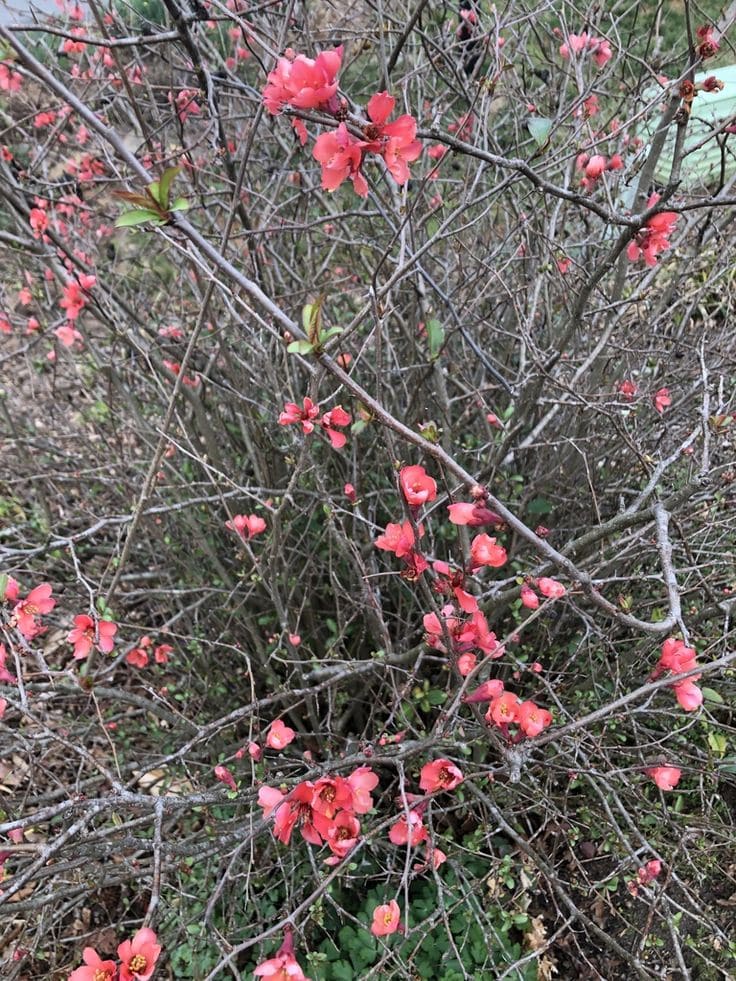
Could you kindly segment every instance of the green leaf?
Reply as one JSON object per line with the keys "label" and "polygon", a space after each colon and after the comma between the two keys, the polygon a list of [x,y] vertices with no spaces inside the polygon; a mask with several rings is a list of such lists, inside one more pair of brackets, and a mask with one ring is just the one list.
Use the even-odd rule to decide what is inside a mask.
{"label": "green leaf", "polygon": [[302,322],[303,328],[313,347],[319,344],[322,332],[322,318],[321,314],[324,297],[322,294],[314,303],[305,305],[302,311]]}
{"label": "green leaf", "polygon": [[118,217],[115,223],[115,227],[130,227],[138,225],[148,221],[156,221],[161,224],[160,217],[155,212],[145,209],[137,209],[123,213]]}
{"label": "green leaf", "polygon": [[708,744],[712,751],[719,757],[723,757],[728,749],[728,742],[726,738],[722,733],[710,732],[707,737]]}
{"label": "green leaf", "polygon": [[710,688],[704,687],[703,686],[702,691],[704,698],[709,701],[718,704],[723,704],[724,700],[720,693]]}
{"label": "green leaf", "polygon": [[533,117],[528,119],[526,125],[532,137],[540,148],[548,142],[553,123],[551,119],[543,117]]}
{"label": "green leaf", "polygon": [[189,205],[185,198],[179,197],[167,208],[169,212],[183,211],[188,209]]}
{"label": "green leaf", "polygon": [[436,360],[445,341],[445,331],[439,320],[433,319],[427,323],[426,328],[429,350],[429,356],[432,361]]}
{"label": "green leaf", "polygon": [[158,203],[161,204],[159,197],[160,187],[160,181],[155,181],[150,184],[147,189],[152,198]]}
{"label": "green leaf", "polygon": [[527,507],[527,512],[532,515],[538,516],[549,514],[553,509],[552,504],[544,498],[538,497],[530,501]]}
{"label": "green leaf", "polygon": [[161,205],[165,210],[171,210],[168,204],[170,196],[170,191],[172,183],[175,178],[181,170],[181,167],[175,166],[166,169],[162,175],[159,183],[159,193],[157,199]]}
{"label": "green leaf", "polygon": [[428,694],[427,699],[430,705],[435,706],[443,705],[447,698],[447,694],[442,691],[433,689]]}
{"label": "green leaf", "polygon": [[313,352],[313,344],[307,340],[298,340],[290,343],[287,348],[287,352],[305,355]]}
{"label": "green leaf", "polygon": [[325,343],[330,337],[338,335],[344,332],[344,328],[336,326],[325,331],[320,334],[320,342]]}

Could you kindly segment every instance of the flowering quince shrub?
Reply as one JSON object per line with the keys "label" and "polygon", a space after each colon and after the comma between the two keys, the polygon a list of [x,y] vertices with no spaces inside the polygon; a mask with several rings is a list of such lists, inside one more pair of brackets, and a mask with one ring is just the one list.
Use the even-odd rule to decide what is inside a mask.
{"label": "flowering quince shrub", "polygon": [[0,978],[85,981],[402,978],[733,977],[734,880],[736,504],[734,122],[728,106],[731,12],[726,6],[665,4],[642,30],[642,12],[620,0],[582,10],[565,0],[524,4],[249,4],[242,0],[87,5],[61,0],[36,24],[0,23],[0,361],[0,909],[14,925],[0,944]]}

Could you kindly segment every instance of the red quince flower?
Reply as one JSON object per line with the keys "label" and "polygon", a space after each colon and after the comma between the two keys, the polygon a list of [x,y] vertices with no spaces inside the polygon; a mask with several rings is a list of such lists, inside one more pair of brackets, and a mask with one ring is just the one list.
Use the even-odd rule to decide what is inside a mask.
{"label": "red quince flower", "polygon": [[84,966],[75,969],[70,975],[68,981],[114,981],[117,977],[117,964],[111,960],[102,960],[94,948],[88,947],[83,950]]}
{"label": "red quince flower", "polygon": [[157,664],[164,665],[168,663],[169,655],[173,652],[174,648],[170,645],[165,643],[157,646],[154,651],[154,659]]}
{"label": "red quince flower", "polygon": [[475,704],[494,700],[500,696],[504,690],[504,683],[499,679],[488,679],[472,692],[465,695],[463,701],[468,704]]}
{"label": "red quince flower", "polygon": [[517,713],[521,704],[517,696],[510,692],[505,692],[491,701],[485,717],[487,722],[492,722],[496,725],[504,729],[517,721],[518,717]]}
{"label": "red quince flower", "polygon": [[520,596],[521,602],[524,607],[531,609],[537,609],[540,603],[539,598],[533,590],[528,585],[524,585],[521,587]]}
{"label": "red quince flower", "polygon": [[399,930],[401,913],[398,904],[394,899],[388,903],[377,906],[373,913],[373,921],[371,927],[371,933],[375,936],[384,936],[392,934]]}
{"label": "red quince flower", "polygon": [[453,524],[474,527],[486,525],[500,526],[504,524],[503,519],[497,514],[489,509],[479,502],[460,502],[448,505],[449,519]]}
{"label": "red quince flower", "polygon": [[476,597],[464,590],[465,574],[460,571],[453,572],[449,564],[437,559],[433,564],[433,569],[439,576],[433,584],[434,591],[443,594],[453,594],[460,608],[467,613],[473,613],[478,610],[478,602]]}
{"label": "red quince flower", "polygon": [[249,515],[237,514],[232,519],[225,522],[225,527],[230,530],[235,531],[244,541],[248,541],[257,535],[262,533],[266,528],[266,523],[264,519],[254,514]]}
{"label": "red quince flower", "polygon": [[638,390],[637,386],[632,380],[624,380],[618,384],[618,392],[628,400],[632,401]]}
{"label": "red quince flower", "polygon": [[319,422],[320,426],[324,429],[334,449],[341,449],[346,444],[347,438],[345,434],[338,431],[336,427],[344,427],[349,425],[352,421],[351,415],[344,410],[339,404],[331,410],[325,413]]}
{"label": "red quince flower", "polygon": [[319,414],[320,408],[308,397],[304,397],[302,409],[293,402],[285,403],[284,410],[279,416],[278,421],[279,425],[287,425],[295,423],[301,424],[303,433],[310,434],[314,431],[314,421]]}
{"label": "red quince flower", "polygon": [[[413,551],[415,542],[414,532],[411,522],[407,520],[402,524],[388,523],[384,533],[377,538],[375,544],[380,549],[393,552],[397,558],[405,557]],[[417,528],[419,538],[423,537],[424,533],[423,525],[419,524]]]}
{"label": "red quince flower", "polygon": [[[627,255],[630,261],[635,262],[642,258],[648,266],[652,267],[657,264],[657,255],[670,247],[669,237],[674,230],[678,217],[677,213],[664,211],[651,216],[629,244],[627,248]],[[651,195],[647,203],[648,208],[654,207],[660,196],[656,193]]]}
{"label": "red quince flower", "polygon": [[503,547],[497,544],[496,539],[491,537],[486,534],[482,534],[475,537],[471,544],[471,562],[472,568],[478,568],[484,566],[490,566],[496,568],[503,566],[507,560],[507,552]]}
{"label": "red quince flower", "polygon": [[536,736],[552,723],[552,715],[548,710],[538,707],[533,701],[524,701],[516,708],[516,720],[519,726],[527,737],[532,738]]}
{"label": "red quince flower", "polygon": [[395,106],[395,99],[385,90],[371,97],[366,108],[371,124],[365,127],[364,132],[370,150],[382,155],[389,171],[399,185],[406,183],[410,176],[408,164],[416,160],[422,151],[422,143],[416,139],[417,122],[411,115],[406,114],[399,116],[392,124],[387,121]]}
{"label": "red quince flower", "polygon": [[350,134],[344,123],[340,123],[337,129],[320,134],[313,149],[313,156],[322,165],[322,188],[329,191],[335,191],[348,177],[352,180],[354,189],[359,196],[366,197],[368,193],[368,185],[361,168],[365,143]]}
{"label": "red quince flower", "polygon": [[661,387],[655,394],[653,398],[653,402],[655,409],[660,415],[664,413],[665,409],[670,406],[672,401],[669,389],[665,387]]}
{"label": "red quince flower", "polygon": [[703,703],[703,692],[694,681],[701,676],[697,675],[692,678],[683,681],[673,687],[678,703],[684,711],[694,711]]}
{"label": "red quince flower", "polygon": [[566,595],[566,588],[560,582],[548,577],[541,577],[536,580],[536,585],[539,590],[546,598],[557,599]]}
{"label": "red quince flower", "polygon": [[682,774],[679,768],[671,766],[659,766],[646,769],[646,773],[655,783],[661,790],[666,791],[672,790],[678,783]]}
{"label": "red quince flower", "polygon": [[402,468],[399,474],[399,483],[406,502],[412,507],[418,507],[435,499],[437,494],[436,482],[428,475],[422,466],[415,465]]}
{"label": "red quince flower", "polygon": [[117,953],[121,961],[120,970],[120,981],[149,981],[154,972],[156,962],[161,952],[161,947],[157,943],[157,936],[151,928],[140,928],[131,940],[126,940],[118,946]]}
{"label": "red quince flower", "polygon": [[426,794],[439,790],[450,791],[462,783],[464,778],[460,769],[448,759],[442,758],[423,765],[420,774],[420,787]]}
{"label": "red quince flower", "polygon": [[292,742],[296,734],[294,730],[284,724],[281,719],[277,719],[272,723],[266,740],[266,744],[269,748],[281,751]]}
{"label": "red quince flower", "polygon": [[314,60],[301,54],[295,56],[287,50],[286,57],[279,58],[275,69],[269,73],[266,86],[263,91],[263,99],[266,109],[273,115],[279,114],[285,105],[303,109],[325,109],[336,94],[338,86],[337,75],[340,70],[343,52],[343,46],[320,52]]}
{"label": "red quince flower", "polygon": [[347,780],[352,793],[352,810],[359,815],[367,813],[374,807],[371,793],[379,783],[379,777],[369,766],[361,766],[348,776]]}
{"label": "red quince flower", "polygon": [[74,645],[74,659],[84,659],[88,656],[93,646],[97,646],[98,650],[103,653],[110,653],[114,646],[114,638],[117,631],[117,625],[110,621],[103,620],[98,622],[95,629],[95,621],[87,615],[77,615],[74,620],[74,629],[67,635],[67,641]]}
{"label": "red quince flower", "polygon": [[220,764],[214,767],[214,773],[217,779],[223,783],[232,791],[237,791],[237,786],[232,773],[226,766]]}
{"label": "red quince flower", "polygon": [[51,596],[52,590],[51,584],[43,583],[33,589],[24,600],[17,603],[13,611],[14,622],[21,634],[29,641],[42,632],[44,628],[37,623],[35,618],[50,612],[57,603]]}
{"label": "red quince flower", "polygon": [[389,838],[392,843],[398,846],[409,844],[413,847],[428,839],[428,833],[423,824],[422,818],[418,810],[410,809],[408,815],[404,814],[389,829]]}
{"label": "red quince flower", "polygon": [[336,817],[333,823],[327,830],[326,841],[334,857],[326,859],[325,864],[332,865],[345,858],[358,842],[360,835],[360,824],[353,814],[343,810]]}

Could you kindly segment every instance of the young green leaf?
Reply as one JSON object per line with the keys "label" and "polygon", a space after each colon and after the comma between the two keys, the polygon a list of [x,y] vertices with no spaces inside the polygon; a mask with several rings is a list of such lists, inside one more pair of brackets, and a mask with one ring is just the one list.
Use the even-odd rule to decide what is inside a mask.
{"label": "young green leaf", "polygon": [[297,340],[290,343],[287,348],[287,352],[305,355],[313,352],[313,346],[311,342],[307,340]]}
{"label": "young green leaf", "polygon": [[431,361],[436,360],[445,341],[445,332],[441,323],[437,319],[432,319],[427,323],[426,328],[427,337],[429,349],[429,356]]}
{"label": "young green leaf", "polygon": [[134,209],[119,216],[115,222],[115,227],[132,227],[149,221],[153,221],[160,225],[162,221],[157,213],[147,209]]}

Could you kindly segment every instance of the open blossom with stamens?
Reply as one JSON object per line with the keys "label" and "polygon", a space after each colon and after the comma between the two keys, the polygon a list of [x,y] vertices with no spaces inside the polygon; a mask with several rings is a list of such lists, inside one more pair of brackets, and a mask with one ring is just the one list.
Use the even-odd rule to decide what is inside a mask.
{"label": "open blossom with stamens", "polygon": [[382,155],[389,171],[399,185],[406,183],[410,176],[408,164],[416,160],[422,152],[422,143],[416,139],[417,122],[411,115],[403,114],[390,124],[387,120],[394,110],[396,99],[385,91],[373,95],[367,105],[366,110],[371,123],[364,128],[367,149]]}
{"label": "open blossom with stamens", "polygon": [[[393,552],[398,559],[407,556],[413,551],[415,544],[415,535],[411,522],[407,520],[402,524],[389,523],[386,527],[385,532],[376,539],[375,546],[380,549]],[[418,538],[424,537],[424,528],[420,523],[417,527]]]}
{"label": "open blossom with stamens", "polygon": [[131,940],[125,941],[118,946],[117,953],[121,961],[120,970],[120,981],[149,981],[154,972],[156,963],[162,949],[157,943],[157,936],[152,929],[143,927],[139,930]]}
{"label": "open blossom with stamens", "polygon": [[284,941],[274,957],[260,963],[253,971],[255,976],[269,978],[273,981],[309,981],[296,960],[295,955],[292,930],[287,926],[284,930]]}
{"label": "open blossom with stamens", "polygon": [[315,425],[314,421],[318,416],[321,408],[313,402],[309,397],[305,397],[301,408],[296,404],[292,402],[285,403],[284,410],[279,416],[278,421],[279,425],[287,425],[296,423],[301,424],[303,433],[308,434],[312,433]]}
{"label": "open blossom with stamens", "polygon": [[464,778],[461,770],[448,759],[441,758],[424,765],[420,773],[420,787],[426,794],[439,790],[450,791],[462,783]]}
{"label": "open blossom with stamens", "polygon": [[391,900],[389,903],[377,906],[373,913],[373,921],[371,927],[371,931],[374,936],[385,936],[394,933],[400,929],[400,917],[401,913],[398,904],[395,900]]}
{"label": "open blossom with stamens", "polygon": [[527,737],[532,738],[537,735],[552,723],[552,715],[548,710],[541,708],[531,701],[524,701],[516,708],[516,719],[519,726]]}
{"label": "open blossom with stamens", "polygon": [[423,467],[419,465],[403,467],[399,473],[399,483],[406,502],[412,507],[419,507],[436,499],[437,491],[436,482],[428,475]]}
{"label": "open blossom with stamens", "polygon": [[42,583],[31,591],[25,599],[18,602],[14,608],[13,613],[14,622],[18,629],[28,641],[32,639],[45,629],[36,622],[36,617],[49,613],[56,604],[56,600],[51,597],[52,587],[47,583]]}
{"label": "open blossom with stamens", "polygon": [[117,964],[112,960],[102,960],[94,948],[86,947],[83,952],[82,958],[85,965],[73,970],[67,981],[114,981],[117,977]]}
{"label": "open blossom with stamens", "polygon": [[98,650],[103,653],[110,653],[114,646],[114,638],[117,631],[117,625],[111,621],[99,620],[95,628],[95,621],[87,615],[77,615],[74,620],[74,629],[67,635],[67,641],[74,645],[74,659],[84,659],[88,656],[93,646],[97,646]]}

